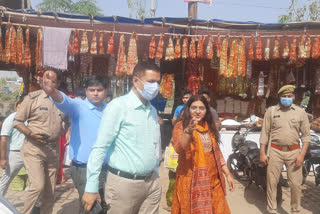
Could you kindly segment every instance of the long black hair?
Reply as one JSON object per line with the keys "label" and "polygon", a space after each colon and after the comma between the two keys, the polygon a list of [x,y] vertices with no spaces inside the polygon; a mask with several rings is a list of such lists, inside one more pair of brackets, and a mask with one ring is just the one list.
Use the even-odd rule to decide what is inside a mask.
{"label": "long black hair", "polygon": [[190,112],[190,107],[194,101],[200,101],[205,105],[206,111],[206,115],[205,113],[204,121],[207,122],[209,129],[214,135],[217,143],[221,142],[220,141],[220,135],[217,129],[211,113],[209,104],[204,96],[200,95],[193,95],[188,101],[186,105],[183,110],[181,119],[183,124],[183,128],[186,128],[192,118]]}

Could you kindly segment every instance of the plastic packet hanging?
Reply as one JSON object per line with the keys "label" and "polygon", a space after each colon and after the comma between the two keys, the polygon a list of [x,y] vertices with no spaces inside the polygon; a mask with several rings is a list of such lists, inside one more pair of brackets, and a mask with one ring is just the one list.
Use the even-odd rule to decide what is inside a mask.
{"label": "plastic packet hanging", "polygon": [[252,60],[248,60],[247,62],[247,66],[246,75],[247,79],[250,79],[252,76]]}
{"label": "plastic packet hanging", "polygon": [[261,71],[259,75],[258,83],[258,87],[257,96],[264,96],[264,73]]}

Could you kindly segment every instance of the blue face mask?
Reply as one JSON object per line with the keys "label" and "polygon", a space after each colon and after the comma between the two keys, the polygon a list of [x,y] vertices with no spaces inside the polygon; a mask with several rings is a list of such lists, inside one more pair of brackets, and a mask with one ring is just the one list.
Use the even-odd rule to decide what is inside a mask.
{"label": "blue face mask", "polygon": [[143,91],[136,87],[137,90],[143,98],[150,101],[151,100],[155,98],[158,94],[160,86],[159,85],[157,82],[152,83],[148,82],[144,82],[138,78],[137,78],[142,84],[143,82],[144,87]]}
{"label": "blue face mask", "polygon": [[291,97],[292,98],[286,97],[281,97],[280,100],[281,104],[286,107],[290,107],[291,106],[293,102],[293,98]]}

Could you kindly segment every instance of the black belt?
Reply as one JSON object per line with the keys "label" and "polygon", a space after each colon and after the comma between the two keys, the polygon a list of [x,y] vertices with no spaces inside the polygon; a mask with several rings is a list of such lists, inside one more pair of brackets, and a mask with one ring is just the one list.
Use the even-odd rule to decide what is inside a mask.
{"label": "black belt", "polygon": [[121,171],[122,170],[115,169],[111,167],[108,164],[108,171],[114,174],[124,178],[136,180],[145,180],[151,177],[152,176],[152,172],[148,175],[136,175]]}

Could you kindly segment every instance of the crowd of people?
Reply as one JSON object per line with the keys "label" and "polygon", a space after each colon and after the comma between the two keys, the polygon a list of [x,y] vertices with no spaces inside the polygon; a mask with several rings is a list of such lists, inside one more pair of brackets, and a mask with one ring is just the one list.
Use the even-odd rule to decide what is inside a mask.
{"label": "crowd of people", "polygon": [[[23,214],[32,214],[39,208],[41,213],[51,214],[53,209],[56,184],[64,181],[61,156],[63,144],[69,141],[70,170],[73,183],[79,194],[80,205],[79,213],[138,214],[157,214],[159,210],[162,188],[160,183],[158,167],[162,159],[160,125],[158,113],[150,102],[159,93],[160,69],[154,63],[146,61],[138,63],[134,69],[132,79],[133,87],[129,93],[113,100],[107,104],[105,100],[107,93],[105,81],[102,77],[94,76],[88,77],[84,87],[85,93],[76,97],[71,96],[58,89],[61,77],[59,72],[52,69],[47,70],[40,81],[41,90],[29,93],[21,103],[17,101],[16,108],[17,112],[13,113],[6,118],[1,128],[1,141],[0,164],[4,171],[0,181],[0,195],[6,195],[9,184],[23,166],[26,168],[30,184],[25,194]],[[210,90],[202,89],[194,96],[191,91],[185,91],[182,98],[183,105],[177,107],[172,122],[174,126],[171,144],[179,155],[179,162],[176,172],[169,172],[170,183],[167,194],[167,202],[173,214],[189,214],[203,213],[226,214],[231,212],[225,196],[228,183],[231,193],[235,188],[235,183],[228,169],[219,147],[221,141],[219,133],[220,124],[217,112],[210,104]],[[291,204],[293,213],[299,213],[301,194],[300,186],[302,176],[301,165],[310,141],[310,130],[305,111],[292,103],[294,99],[294,86],[285,86],[279,90],[279,104],[266,112],[261,136],[260,161],[268,166],[267,209],[270,213],[277,213],[276,188],[283,164],[287,166],[289,184],[291,188]],[[300,151],[299,138],[304,143]],[[289,134],[284,136],[284,130]]]}

